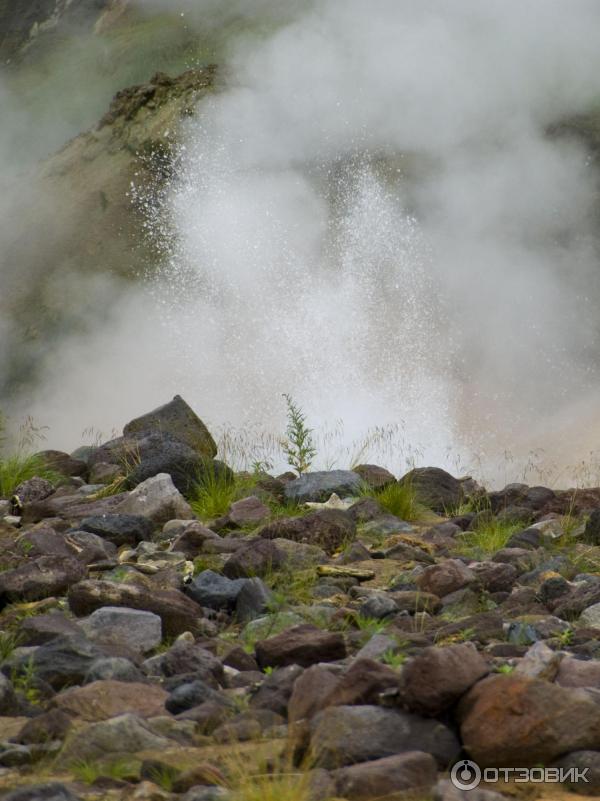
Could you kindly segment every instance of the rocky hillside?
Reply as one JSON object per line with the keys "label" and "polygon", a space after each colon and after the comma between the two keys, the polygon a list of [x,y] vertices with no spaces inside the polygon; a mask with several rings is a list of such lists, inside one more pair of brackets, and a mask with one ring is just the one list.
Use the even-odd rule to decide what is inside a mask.
{"label": "rocky hillside", "polygon": [[[154,204],[160,202],[161,189],[170,172],[171,161],[181,121],[191,114],[198,99],[213,87],[215,72],[214,67],[192,69],[173,79],[165,74],[157,74],[147,83],[119,92],[97,127],[73,139],[61,151],[43,164],[34,181],[34,189],[9,208],[1,224],[4,249],[0,257],[3,289],[0,312],[14,320],[20,355],[2,379],[15,390],[47,347],[70,327],[70,317],[78,324],[94,311],[87,307],[98,300],[90,297],[87,288],[103,276],[125,281],[136,280],[153,269],[160,255],[145,235],[144,223]],[[36,233],[31,235],[31,219],[35,219]],[[138,194],[132,197],[132,183]]]}
{"label": "rocky hillside", "polygon": [[[121,281],[127,283],[153,271],[160,255],[146,238],[144,223],[160,197],[184,120],[194,113],[198,101],[214,87],[215,71],[212,65],[228,32],[203,29],[201,23],[120,0],[38,0],[0,3],[0,74],[0,102],[7,113],[0,134],[0,270],[0,316],[11,336],[3,330],[2,345],[7,354],[0,379],[0,398],[15,398],[35,380],[35,369],[60,338],[92,324],[103,311],[98,299],[98,288],[114,281],[113,298]],[[132,196],[132,181],[138,193]]]}
{"label": "rocky hillside", "polygon": [[[537,766],[588,769],[573,790],[595,796],[600,788],[600,489],[560,491],[514,483],[495,493],[436,468],[419,468],[398,479],[380,466],[273,476],[260,471],[236,474],[216,456],[215,442],[202,422],[179,396],[125,425],[122,437],[72,453],[42,451],[26,464],[39,473],[16,486],[15,460],[2,462],[0,605],[0,784],[6,801],[67,801],[90,799],[185,801],[307,801],[427,798],[450,801],[468,797],[449,782],[449,769],[466,757],[482,768]],[[485,801],[520,796],[519,785],[493,785],[467,795]],[[531,783],[526,798],[569,797],[569,787],[553,788]]]}

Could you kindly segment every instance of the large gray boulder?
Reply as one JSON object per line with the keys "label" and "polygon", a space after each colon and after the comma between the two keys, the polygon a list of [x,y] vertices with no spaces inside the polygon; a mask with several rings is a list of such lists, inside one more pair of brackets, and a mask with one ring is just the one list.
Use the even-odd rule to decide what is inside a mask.
{"label": "large gray boulder", "polygon": [[116,465],[122,475],[126,477],[128,487],[134,487],[148,478],[164,472],[169,474],[180,491],[187,492],[210,470],[218,475],[227,470],[222,464],[195,450],[167,431],[139,431],[114,439],[102,445],[88,457],[92,474],[103,465]]}
{"label": "large gray boulder", "polygon": [[78,527],[82,531],[88,532],[98,536],[118,547],[126,545],[135,547],[141,540],[150,540],[154,529],[153,523],[144,515],[121,514],[106,514],[93,516],[83,519]]}
{"label": "large gray boulder", "polygon": [[[102,654],[100,649],[81,635],[74,635],[57,638],[32,650],[16,651],[7,664],[10,669],[11,674],[18,676],[32,668],[37,679],[46,683],[56,690],[69,686],[82,683],[91,666]],[[5,665],[2,670],[7,670]]]}
{"label": "large gray boulder", "polygon": [[217,452],[217,448],[213,438],[203,422],[181,396],[176,395],[171,401],[131,421],[124,426],[123,432],[125,436],[153,431],[170,434],[199,454],[208,458],[213,458]]}
{"label": "large gray boulder", "polygon": [[152,612],[121,607],[106,606],[96,610],[87,618],[80,621],[80,626],[90,640],[100,645],[116,645],[125,646],[136,652],[143,653],[149,652],[158,646],[162,640],[162,626],[160,617]]}
{"label": "large gray boulder", "polygon": [[388,757],[405,752],[418,750],[432,755],[440,766],[446,767],[459,755],[461,747],[456,737],[448,727],[438,721],[377,706],[365,705],[361,706],[336,706],[327,708],[313,718],[310,725],[310,750],[317,766],[327,769],[334,769],[353,764]]}
{"label": "large gray boulder", "polygon": [[356,495],[360,491],[363,481],[359,475],[352,471],[335,470],[305,473],[285,485],[285,498],[298,503],[325,501],[334,493],[341,497]]}
{"label": "large gray boulder", "polygon": [[418,501],[436,512],[443,513],[451,511],[460,505],[464,497],[462,483],[450,474],[442,469],[434,467],[426,467],[422,468],[415,468],[400,479],[399,484],[409,484],[414,490]]}
{"label": "large gray boulder", "polygon": [[133,714],[127,713],[111,719],[91,724],[82,730],[71,736],[66,742],[60,758],[62,763],[67,765],[79,760],[96,760],[110,756],[137,752],[147,750],[162,750],[170,746],[169,740],[154,733],[143,719]]}
{"label": "large gray boulder", "polygon": [[234,608],[239,594],[247,580],[243,578],[239,579],[232,579],[211,570],[206,570],[197,575],[194,579],[186,588],[186,593],[197,603],[201,606],[217,610],[224,609],[230,612]]}
{"label": "large gray boulder", "polygon": [[408,752],[335,770],[332,774],[338,795],[349,801],[366,801],[372,799],[395,797],[402,791],[426,791],[435,784],[437,777],[437,769],[435,760],[431,755],[418,751],[408,751]]}
{"label": "large gray boulder", "polygon": [[161,525],[172,519],[193,519],[193,513],[190,506],[175,486],[169,474],[161,473],[142,482],[119,504],[116,510],[119,514],[140,515],[150,519],[155,525]]}

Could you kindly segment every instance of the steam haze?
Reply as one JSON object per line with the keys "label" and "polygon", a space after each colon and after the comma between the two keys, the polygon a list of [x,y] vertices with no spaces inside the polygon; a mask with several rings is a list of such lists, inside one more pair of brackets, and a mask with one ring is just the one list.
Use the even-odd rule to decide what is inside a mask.
{"label": "steam haze", "polygon": [[[67,339],[48,367],[38,395],[26,408],[50,428],[50,444],[63,448],[78,444],[81,431],[91,424],[107,432],[179,391],[209,424],[280,431],[284,425],[281,392],[293,394],[317,429],[342,419],[348,444],[375,426],[402,422],[403,437],[420,453],[419,462],[453,467],[459,454],[464,465],[500,479],[498,463],[506,449],[525,463],[531,450],[544,448],[547,461],[567,467],[597,448],[600,273],[598,266],[598,175],[583,144],[547,134],[552,124],[595,108],[600,102],[600,9],[594,0],[504,2],[478,1],[322,0],[269,18],[268,33],[243,33],[231,43],[226,90],[203,101],[186,132],[181,167],[162,218],[152,221],[156,238],[173,225],[177,241],[160,277],[113,302],[110,321],[87,338]],[[279,4],[240,3],[244,14],[266,15]]]}

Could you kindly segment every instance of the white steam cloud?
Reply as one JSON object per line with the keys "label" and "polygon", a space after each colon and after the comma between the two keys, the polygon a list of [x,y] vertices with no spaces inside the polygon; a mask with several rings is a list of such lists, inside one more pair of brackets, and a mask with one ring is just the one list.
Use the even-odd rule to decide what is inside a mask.
{"label": "white steam cloud", "polygon": [[[343,419],[348,440],[356,440],[370,427],[404,421],[403,434],[422,455],[421,461],[453,466],[457,454],[480,455],[486,469],[507,449],[525,460],[532,449],[545,448],[548,460],[567,465],[596,447],[600,426],[590,421],[600,385],[597,366],[599,285],[597,221],[597,174],[582,145],[547,135],[550,124],[593,107],[600,99],[600,8],[595,0],[528,0],[519,4],[500,1],[321,0],[293,12],[267,36],[241,36],[233,46],[226,90],[204,102],[188,128],[180,176],[173,186],[167,223],[176,225],[178,244],[150,296],[139,296],[115,309],[115,325],[89,341],[72,343],[59,355],[35,412],[51,425],[54,444],[64,446],[65,427],[75,436],[91,422],[107,431],[178,390],[209,423],[282,430],[282,392],[291,392],[317,427]],[[267,4],[241,4],[259,14]],[[73,401],[84,387],[84,403]]]}

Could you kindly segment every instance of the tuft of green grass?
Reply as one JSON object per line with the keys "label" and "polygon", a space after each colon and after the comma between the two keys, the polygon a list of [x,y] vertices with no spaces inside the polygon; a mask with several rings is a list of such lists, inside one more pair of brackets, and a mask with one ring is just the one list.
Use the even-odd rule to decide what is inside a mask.
{"label": "tuft of green grass", "polygon": [[131,475],[137,467],[141,464],[142,458],[138,447],[134,446],[129,448],[122,453],[119,459],[119,464],[121,471],[112,481],[90,497],[94,500],[98,500],[116,495],[126,491],[129,487],[129,480]]}
{"label": "tuft of green grass", "polygon": [[269,610],[274,613],[285,610],[288,606],[310,604],[314,601],[312,591],[317,581],[317,576],[314,568],[295,570],[284,568],[276,571],[272,570],[264,577],[264,581],[271,590],[273,594]]}
{"label": "tuft of green grass", "polygon": [[309,801],[313,796],[311,789],[311,772],[308,766],[295,767],[290,756],[284,756],[273,759],[266,754],[255,753],[251,754],[240,751],[239,755],[235,750],[223,766],[227,777],[225,785],[231,796],[232,801]]}
{"label": "tuft of green grass", "polygon": [[180,773],[175,769],[167,765],[162,765],[151,769],[150,776],[152,782],[167,792],[172,793],[177,778]]}
{"label": "tuft of green grass", "polygon": [[356,615],[354,622],[356,626],[364,635],[367,640],[375,635],[385,633],[391,623],[389,621],[360,615]]}
{"label": "tuft of green grass", "polygon": [[506,546],[511,536],[524,528],[523,523],[507,522],[493,518],[481,523],[474,532],[468,531],[458,538],[461,542],[456,549],[456,553],[479,560],[487,558]]}
{"label": "tuft of green grass", "polygon": [[238,475],[232,478],[226,470],[216,470],[210,465],[203,474],[199,476],[188,500],[193,511],[197,517],[204,520],[213,519],[225,515],[233,502],[246,496],[252,492],[257,480],[257,476],[247,474],[242,476]]}
{"label": "tuft of green grass", "polygon": [[123,759],[105,763],[82,759],[74,762],[70,765],[70,771],[79,780],[86,784],[92,785],[100,778],[105,777],[120,780],[126,779],[132,777],[132,771],[131,766],[127,761]]}
{"label": "tuft of green grass", "polygon": [[408,482],[401,483],[397,482],[387,486],[380,490],[375,490],[365,484],[360,493],[363,497],[373,497],[389,513],[407,522],[422,520],[434,514],[417,500],[417,495],[412,485]]}
{"label": "tuft of green grass", "polygon": [[35,454],[28,454],[18,451],[5,457],[0,457],[0,497],[9,498],[21,483],[34,477],[38,477],[49,481],[54,484],[59,483],[63,478],[59,473],[49,468],[43,458]]}
{"label": "tuft of green grass", "polygon": [[31,417],[27,417],[20,426],[12,452],[5,452],[6,442],[6,419],[0,410],[0,498],[8,498],[13,495],[19,484],[34,477],[45,479],[54,484],[60,483],[65,478],[56,471],[49,468],[43,457],[33,452],[36,444],[45,439],[45,428],[37,426]]}
{"label": "tuft of green grass", "polygon": [[36,676],[36,669],[32,655],[25,664],[20,672],[15,669],[11,672],[11,681],[16,692],[21,694],[31,704],[38,704],[41,698],[39,689],[35,686]]}
{"label": "tuft of green grass", "polygon": [[16,648],[19,647],[22,637],[18,632],[10,631],[0,632],[0,664],[10,658]]}
{"label": "tuft of green grass", "polygon": [[70,766],[70,771],[80,782],[91,785],[102,775],[102,771],[99,765],[89,760],[79,760],[74,762]]}
{"label": "tuft of green grass", "polygon": [[193,575],[196,576],[207,570],[211,570],[215,572],[221,572],[223,565],[222,561],[217,554],[204,554],[194,558],[193,563],[194,567],[193,571]]}
{"label": "tuft of green grass", "polygon": [[408,658],[406,653],[401,652],[397,652],[392,649],[390,649],[384,653],[381,658],[381,661],[388,666],[396,670],[402,667]]}
{"label": "tuft of green grass", "polygon": [[286,501],[284,504],[276,501],[267,502],[267,503],[271,511],[271,516],[275,518],[288,517],[295,517],[305,515],[313,511],[310,507],[302,506],[292,501]]}

